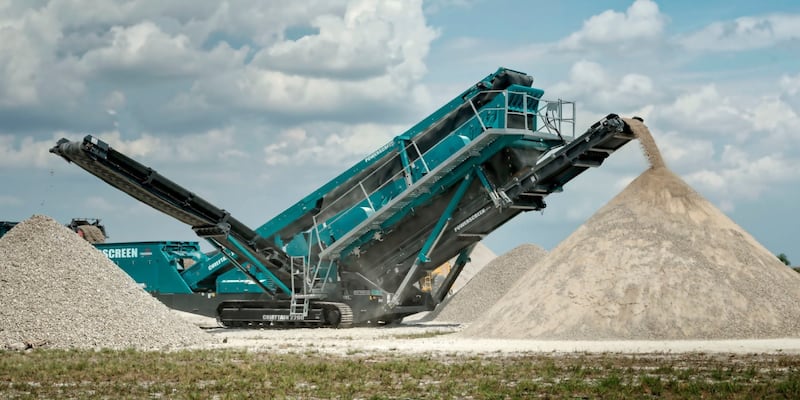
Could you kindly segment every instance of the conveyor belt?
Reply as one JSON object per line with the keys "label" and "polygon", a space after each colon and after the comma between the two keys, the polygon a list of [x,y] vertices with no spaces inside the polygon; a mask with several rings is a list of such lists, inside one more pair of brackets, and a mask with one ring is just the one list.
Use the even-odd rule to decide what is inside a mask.
{"label": "conveyor belt", "polygon": [[218,241],[225,243],[225,238],[230,235],[243,245],[280,279],[288,281],[290,274],[282,268],[288,265],[288,256],[280,249],[267,239],[259,235],[244,224],[231,216],[228,212],[215,206],[186,189],[159,174],[151,168],[145,166],[117,151],[104,142],[88,134],[81,142],[72,142],[63,138],[49,151],[59,155],[120,190],[162,212],[190,226],[201,236],[218,236]]}
{"label": "conveyor belt", "polygon": [[610,114],[602,120],[596,123],[585,133],[551,155],[544,158],[521,175],[519,180],[504,188],[508,195],[514,199],[527,196],[534,197],[545,197],[551,193],[559,190],[568,182],[589,168],[600,166],[608,156],[636,137],[628,126],[617,114]]}

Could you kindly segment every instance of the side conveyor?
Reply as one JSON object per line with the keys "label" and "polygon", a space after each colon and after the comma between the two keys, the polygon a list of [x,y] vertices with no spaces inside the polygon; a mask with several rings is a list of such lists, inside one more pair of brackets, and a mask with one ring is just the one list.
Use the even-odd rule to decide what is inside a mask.
{"label": "side conveyor", "polygon": [[553,192],[560,191],[565,184],[589,168],[600,166],[607,157],[636,137],[629,126],[617,114],[610,114],[602,120],[592,125],[586,133],[540,161],[534,166],[522,173],[518,180],[503,189],[511,198],[543,198]]}
{"label": "side conveyor", "polygon": [[155,209],[191,226],[199,236],[207,238],[236,254],[242,261],[250,261],[253,257],[264,266],[282,282],[276,282],[281,286],[285,287],[291,276],[289,269],[289,257],[272,242],[258,234],[224,210],[219,208],[149,168],[113,149],[106,143],[88,134],[81,142],[72,142],[67,139],[61,139],[50,151],[79,166],[112,186],[149,205]]}

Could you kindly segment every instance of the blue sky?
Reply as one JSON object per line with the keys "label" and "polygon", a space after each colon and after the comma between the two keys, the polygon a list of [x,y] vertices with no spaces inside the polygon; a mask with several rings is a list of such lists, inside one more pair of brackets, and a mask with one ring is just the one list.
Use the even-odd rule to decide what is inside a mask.
{"label": "blue sky", "polygon": [[[579,131],[607,113],[644,117],[671,168],[774,253],[786,253],[796,265],[800,259],[800,221],[796,205],[800,199],[800,60],[800,3],[793,1],[467,1],[309,1],[305,2],[133,1],[0,1],[0,207],[2,220],[20,220],[43,213],[67,223],[72,216],[102,218],[113,241],[197,240],[189,228],[141,204],[46,151],[61,137],[77,140],[89,132],[212,201],[251,225],[259,226],[501,65],[531,74],[546,97],[577,100]],[[523,214],[485,239],[488,246],[500,254],[522,243],[536,243],[550,250],[647,167],[635,142],[610,158],[603,167],[589,171],[549,198],[546,212]]]}

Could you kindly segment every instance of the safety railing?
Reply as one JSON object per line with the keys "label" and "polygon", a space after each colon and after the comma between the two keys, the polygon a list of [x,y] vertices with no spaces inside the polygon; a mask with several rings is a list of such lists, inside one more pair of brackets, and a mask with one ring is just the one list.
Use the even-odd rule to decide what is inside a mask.
{"label": "safety railing", "polygon": [[[327,285],[331,280],[331,274],[333,270],[333,261],[326,261],[319,259],[314,267],[311,266],[313,261],[311,245],[309,246],[307,255],[304,257],[297,257],[302,260],[303,264],[302,274],[303,278],[303,290],[302,294],[307,298],[312,297],[319,292],[324,292]],[[320,251],[324,249],[323,243],[320,239],[318,225],[316,222],[316,216],[313,217],[314,224],[314,228],[308,232],[308,244],[315,240],[318,244]],[[324,263],[326,265],[324,277],[321,273]]]}
{"label": "safety railing", "polygon": [[[485,91],[480,93],[496,93],[496,98],[478,109],[473,102],[475,95],[468,102],[474,114],[453,130],[458,133],[470,124],[479,126],[479,131],[469,140],[473,140],[481,133],[490,129],[517,130],[546,137],[561,138],[566,141],[575,137],[575,102],[559,100],[553,101],[535,97],[528,91]],[[363,184],[391,163],[402,163],[400,150],[396,150],[396,154],[383,162],[370,174],[363,178],[313,216],[312,234],[320,251],[325,250],[325,241],[321,233],[333,226],[344,217],[346,213],[360,204],[372,212],[377,212],[393,198],[387,198],[380,204],[375,203],[375,195],[402,181],[405,187],[393,197],[399,196],[413,185],[414,169],[421,168],[416,172],[424,176],[437,166],[429,164],[426,157],[441,142],[451,137],[453,133],[448,133],[423,153],[416,143],[427,136],[446,117],[441,119],[420,134],[412,138],[402,150],[413,158],[396,173],[388,178],[379,186],[370,190]],[[325,220],[317,219],[336,207],[343,201],[354,198],[361,199],[340,208],[337,215]],[[367,157],[369,159],[397,144],[392,141],[381,147],[379,151]],[[353,192],[358,192],[359,196],[352,196]]]}
{"label": "safety railing", "polygon": [[546,133],[559,135],[565,138],[569,137],[570,141],[576,137],[575,125],[576,121],[576,106],[574,101],[566,101],[559,99],[554,101],[546,101],[540,106],[536,116],[539,127],[537,131]]}

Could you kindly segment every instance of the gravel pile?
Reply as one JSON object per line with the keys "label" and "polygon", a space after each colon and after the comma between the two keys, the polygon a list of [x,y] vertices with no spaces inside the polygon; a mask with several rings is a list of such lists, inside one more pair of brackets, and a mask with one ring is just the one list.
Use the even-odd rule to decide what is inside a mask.
{"label": "gravel pile", "polygon": [[546,254],[545,250],[538,246],[531,244],[525,244],[495,258],[484,267],[456,293],[448,298],[422,320],[429,321],[463,323],[471,322],[483,314],[497,302],[503,295],[507,293],[509,288],[535,264],[536,260],[543,258]]}
{"label": "gravel pile", "polygon": [[34,347],[63,348],[130,348],[148,350],[165,349],[204,344],[210,340],[208,335],[195,326],[173,315],[168,308],[144,291],[124,272],[91,245],[72,231],[46,216],[34,216],[16,226],[0,239],[0,347],[19,349]]}
{"label": "gravel pile", "polygon": [[623,339],[651,340],[780,338],[800,336],[800,275],[785,266],[768,250],[664,166],[654,142],[643,124],[630,121],[653,165],[524,275],[495,306],[461,333],[471,337],[572,340]]}

